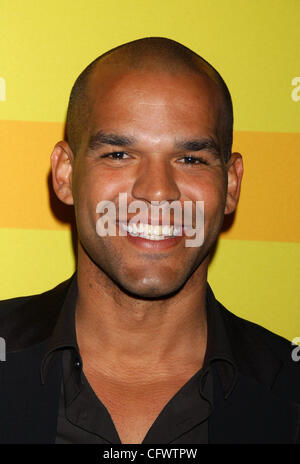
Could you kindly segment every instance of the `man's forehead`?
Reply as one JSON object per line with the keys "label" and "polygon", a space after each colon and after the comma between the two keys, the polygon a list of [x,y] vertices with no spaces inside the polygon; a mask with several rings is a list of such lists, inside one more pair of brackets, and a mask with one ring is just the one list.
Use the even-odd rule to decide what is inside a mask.
{"label": "man's forehead", "polygon": [[129,97],[132,96],[137,97],[138,95],[145,96],[146,93],[149,99],[148,105],[152,97],[157,100],[156,97],[165,93],[171,95],[172,89],[176,88],[176,100],[181,97],[191,99],[192,92],[194,93],[195,101],[201,97],[209,98],[215,102],[219,102],[222,97],[220,90],[216,83],[206,73],[195,73],[188,69],[184,69],[181,73],[172,73],[166,69],[144,68],[132,69],[127,66],[103,65],[98,65],[90,75],[87,84],[87,96],[92,107],[99,100],[104,101],[114,95]]}
{"label": "man's forehead", "polygon": [[197,151],[205,147],[215,155],[220,153],[216,113],[212,107],[204,106],[194,106],[165,101],[163,104],[149,104],[139,100],[132,103],[129,98],[127,105],[122,106],[122,102],[118,100],[116,104],[100,105],[95,104],[90,116],[89,124],[85,132],[86,150],[96,150],[106,145],[131,148],[147,153],[152,150],[159,152],[178,151]]}

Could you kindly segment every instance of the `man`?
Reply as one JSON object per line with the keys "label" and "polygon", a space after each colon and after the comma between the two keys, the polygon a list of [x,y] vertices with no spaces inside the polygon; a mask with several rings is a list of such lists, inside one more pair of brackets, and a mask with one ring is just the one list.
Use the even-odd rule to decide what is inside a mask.
{"label": "man", "polygon": [[[300,407],[299,366],[292,362],[289,342],[259,326],[236,317],[216,301],[207,281],[208,262],[223,223],[224,215],[232,213],[237,206],[243,170],[242,155],[231,152],[233,115],[230,94],[222,78],[213,67],[195,53],[178,43],[165,38],[146,38],[123,45],[103,55],[88,66],[78,78],[71,92],[66,125],[66,140],[56,143],[51,158],[54,190],[61,201],[74,206],[78,235],[77,270],[71,279],[40,295],[1,302],[1,334],[7,342],[7,361],[1,363],[1,443],[195,443],[293,443],[299,441]],[[172,213],[170,227],[160,228],[162,217],[154,225],[143,211],[140,229],[129,225],[133,215],[129,205],[137,201],[146,206],[146,210],[174,202],[178,206],[193,205],[191,223],[181,225]],[[115,217],[116,234],[100,234],[97,225],[100,217],[98,205],[102,202],[115,206],[117,213]],[[203,240],[195,246],[185,246],[188,233],[194,229],[198,202],[204,205]],[[126,196],[126,221],[120,213],[120,193]]]}

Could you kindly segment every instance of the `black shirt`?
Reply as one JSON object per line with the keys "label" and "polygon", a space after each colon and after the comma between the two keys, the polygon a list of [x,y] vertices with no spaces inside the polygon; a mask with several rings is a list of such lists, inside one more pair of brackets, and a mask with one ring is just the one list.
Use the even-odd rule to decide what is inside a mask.
{"label": "black shirt", "polygon": [[[216,299],[207,283],[206,302],[208,333],[206,354],[202,368],[188,380],[164,407],[148,431],[142,443],[147,444],[201,444],[209,442],[209,419],[213,406],[213,378],[211,370],[212,362],[217,365],[222,391],[226,399],[233,390],[236,380],[237,371],[222,317],[214,303]],[[58,350],[63,350],[63,374],[57,426],[56,443],[105,444],[120,444],[121,442],[109,412],[90,386],[84,374],[82,361],[77,343],[75,325],[75,309],[78,290],[77,285],[77,273],[75,273],[67,294],[41,366],[41,375],[42,383],[46,382],[46,370],[52,355]]]}

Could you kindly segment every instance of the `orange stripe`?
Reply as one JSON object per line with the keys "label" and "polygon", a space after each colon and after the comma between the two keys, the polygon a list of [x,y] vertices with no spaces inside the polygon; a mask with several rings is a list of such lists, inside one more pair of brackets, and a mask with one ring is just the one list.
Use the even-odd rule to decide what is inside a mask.
{"label": "orange stripe", "polygon": [[[11,121],[0,121],[0,209],[1,213],[0,222],[0,227],[43,229],[65,229],[68,225],[57,218],[61,216],[61,212],[65,209],[62,203],[56,199],[55,195],[52,190],[51,201],[49,201],[50,167],[50,157],[54,144],[62,138],[63,128],[62,123]],[[57,216],[51,209],[50,204],[59,212]]]}
{"label": "orange stripe", "polygon": [[234,150],[238,151],[243,155],[244,165],[244,173],[241,194],[235,222],[230,230],[223,234],[223,238],[239,239],[295,242],[300,242],[300,221],[299,204],[300,190],[299,186],[300,158],[299,154],[300,144],[300,133],[276,133],[239,131],[234,134]]}
{"label": "orange stripe", "polygon": [[[241,152],[244,159],[245,170],[239,207],[231,228],[222,234],[224,238],[233,239],[259,240],[300,242],[299,193],[299,185],[300,159],[299,155],[300,133],[235,132],[234,149]],[[54,144],[62,137],[63,127],[62,123],[10,121],[0,121],[0,211],[0,227],[62,230],[68,228],[68,223],[63,220],[64,215],[70,215],[72,208],[66,207],[57,200],[53,193],[49,203],[50,155]]]}

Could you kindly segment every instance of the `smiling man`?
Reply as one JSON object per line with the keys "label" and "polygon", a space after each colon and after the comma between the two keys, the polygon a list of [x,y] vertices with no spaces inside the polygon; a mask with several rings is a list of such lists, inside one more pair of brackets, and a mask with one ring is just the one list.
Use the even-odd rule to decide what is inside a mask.
{"label": "smiling man", "polygon": [[[289,342],[259,326],[236,317],[217,302],[206,279],[210,256],[223,224],[224,215],[234,212],[238,202],[243,170],[242,155],[231,152],[233,115],[229,91],[218,72],[203,59],[179,43],[163,38],[146,38],[125,44],[99,57],[85,69],[76,81],[71,93],[66,124],[66,140],[56,143],[51,158],[54,190],[61,201],[74,206],[78,236],[77,270],[71,279],[44,294],[1,302],[0,310],[2,335],[6,339],[8,350],[6,363],[1,363],[1,443],[96,443],[100,444],[135,443],[255,443],[298,442],[300,421],[299,368],[292,362]],[[188,229],[182,217],[171,211],[169,224],[165,225],[160,215],[154,224],[145,212],[174,203],[182,212],[187,204],[193,205],[192,225],[197,227],[195,206],[198,201],[204,205],[203,239],[198,246],[187,246]],[[98,234],[99,201],[115,207],[115,234]],[[137,225],[132,225],[133,214],[130,207],[135,201],[145,205],[143,217]],[[126,197],[126,220],[120,216],[120,193]]]}

